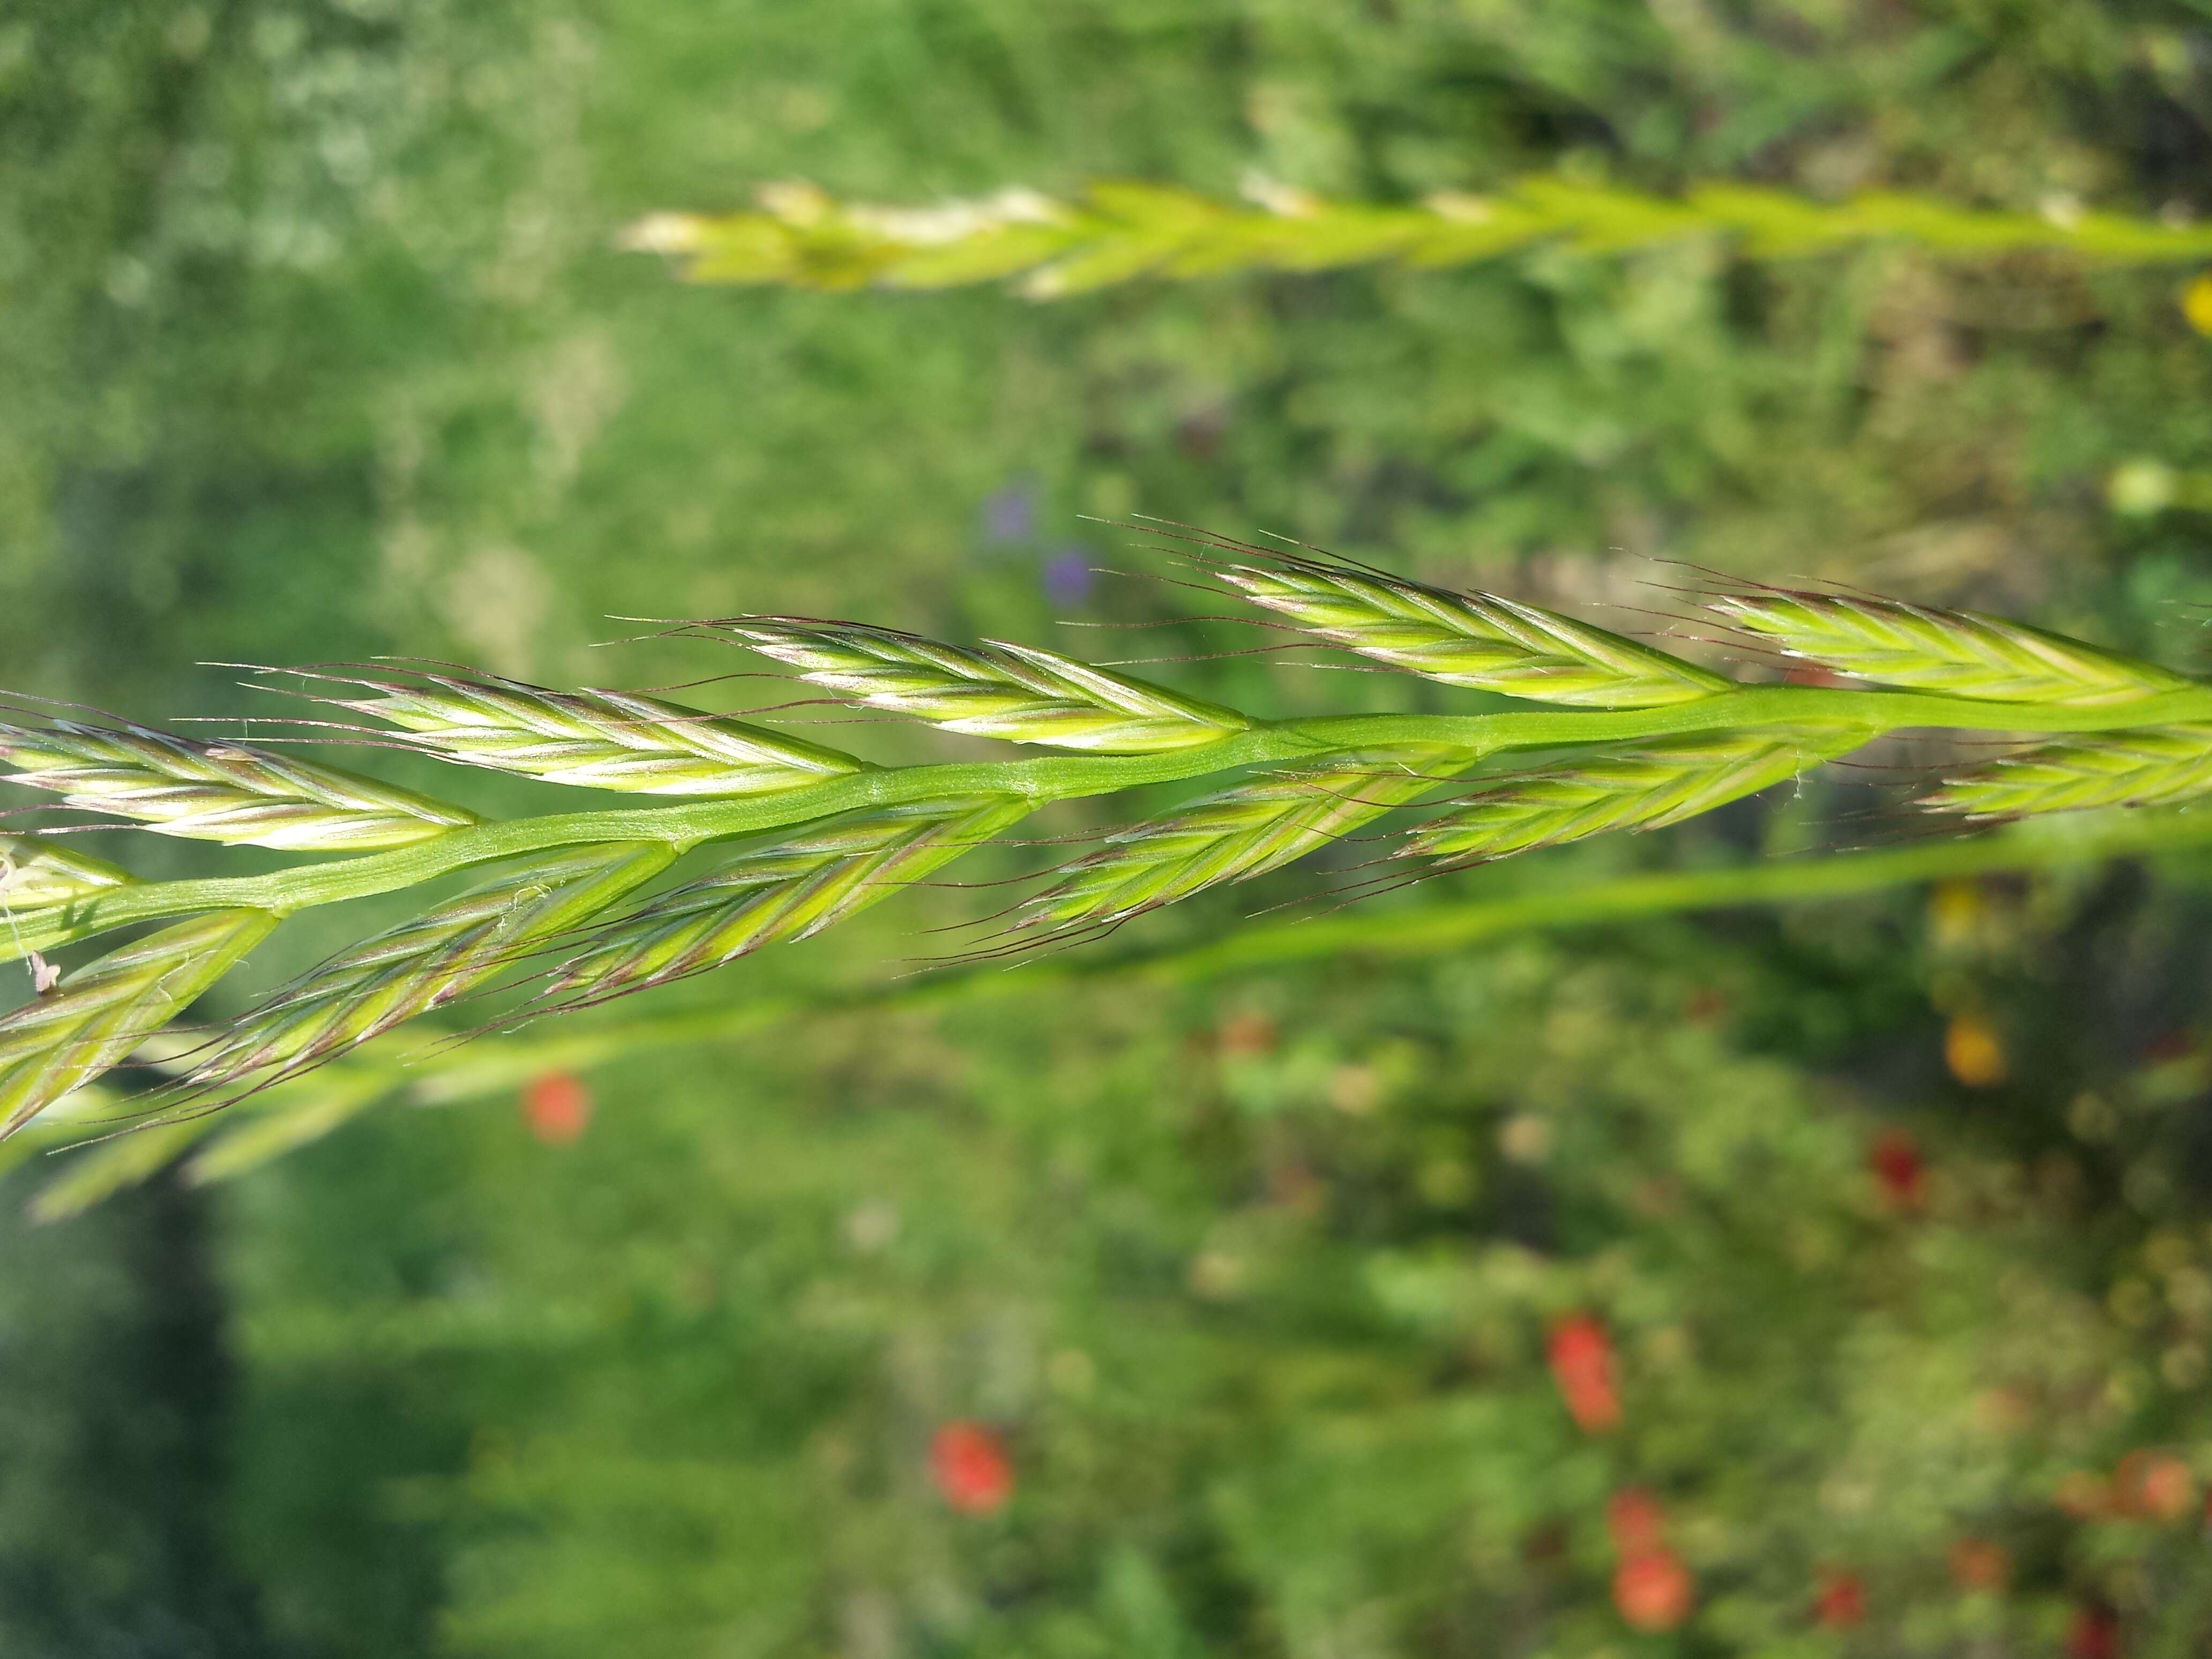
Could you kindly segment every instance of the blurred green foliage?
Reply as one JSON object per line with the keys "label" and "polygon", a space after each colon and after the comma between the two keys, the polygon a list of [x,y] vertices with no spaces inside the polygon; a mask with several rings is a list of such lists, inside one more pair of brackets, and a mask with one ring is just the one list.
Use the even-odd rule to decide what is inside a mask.
{"label": "blurred green foliage", "polygon": [[[1493,945],[1431,966],[1282,969],[1211,989],[1086,987],[985,1007],[803,1019],[698,1056],[594,1073],[599,1114],[576,1145],[538,1145],[510,1110],[373,1115],[209,1200],[171,1187],[9,1244],[0,1318],[10,1424],[0,1509],[0,1634],[9,1654],[1254,1654],[2051,1651],[2084,1604],[2117,1606],[2133,1652],[2192,1652],[2212,1590],[2194,1524],[2055,1501],[2148,1447],[2212,1478],[2203,903],[2125,871]],[[197,659],[451,655],[553,681],[687,681],[732,665],[694,646],[588,650],[637,617],[775,609],[1050,640],[1051,621],[1158,622],[1188,607],[1079,513],[1285,532],[1447,582],[1474,579],[1577,609],[1666,607],[1664,557],[1990,605],[2199,666],[2212,359],[2165,273],[2086,272],[2027,258],[1946,265],[1889,246],[1775,267],[1698,244],[1607,257],[1554,247],[1487,267],[1139,285],[1038,308],[994,293],[831,295],[679,289],[612,240],[651,209],[738,207],[781,179],[887,202],[1133,176],[1226,196],[1248,169],[1330,196],[1395,203],[1555,170],[1651,191],[1729,176],[1821,199],[1891,188],[2021,214],[2061,198],[2147,218],[2212,212],[2212,21],[2192,1],[1577,1],[813,0],[33,4],[0,16],[0,643],[11,686],[149,716],[258,710]],[[1631,1482],[1660,1493],[1700,1609],[1679,1634],[1638,1638],[1613,1610],[1604,1499]],[[842,982],[913,947],[928,900],[694,988],[705,1000]],[[1797,845],[1875,792],[1852,783],[1600,856],[1653,864]],[[1548,1320],[1595,1310],[1618,1343],[1624,1429],[1583,1435],[1543,1370]],[[1005,1437],[1018,1490],[1001,1516],[956,1516],[927,1483],[931,1431],[963,1418]],[[1274,673],[1247,657],[1165,672],[1261,710],[1360,707],[1374,679]],[[1884,1199],[1867,1150],[1881,1127],[1910,1127],[1927,1168],[1912,1204]],[[1943,1558],[1971,1537],[2008,1553],[2008,1590],[1960,1589]],[[1816,1626],[1820,1571],[1863,1578],[1863,1627]],[[1170,627],[1102,638],[1146,657],[1216,648]],[[1960,1082],[1967,1030],[2008,1073]]]}

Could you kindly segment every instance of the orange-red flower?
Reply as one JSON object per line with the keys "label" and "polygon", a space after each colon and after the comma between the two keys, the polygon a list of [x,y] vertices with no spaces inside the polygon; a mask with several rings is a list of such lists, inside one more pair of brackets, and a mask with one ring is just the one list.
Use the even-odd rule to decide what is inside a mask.
{"label": "orange-red flower", "polygon": [[2196,1481],[2188,1464],[2169,1453],[2137,1451],[2126,1454],[2116,1468],[2112,1481],[2112,1504],[2117,1512],[2170,1522],[2186,1515],[2196,1504]]}
{"label": "orange-red flower", "polygon": [[559,1072],[544,1074],[526,1084],[521,1095],[522,1114],[531,1133],[543,1144],[562,1146],[574,1142],[582,1135],[589,1123],[592,1109],[590,1093],[581,1081],[569,1073]]}
{"label": "orange-red flower", "polygon": [[1615,1607],[1626,1623],[1640,1632],[1656,1632],[1676,1629],[1689,1617],[1694,1605],[1695,1586],[1690,1571],[1672,1551],[1662,1547],[1631,1554],[1622,1561],[1613,1578],[1613,1591]]}
{"label": "orange-red flower", "polygon": [[969,1420],[955,1420],[939,1427],[929,1447],[930,1470],[939,1493],[951,1509],[966,1515],[988,1515],[1003,1508],[1012,1497],[1015,1485],[1012,1463],[1000,1437],[987,1427]]}
{"label": "orange-red flower", "polygon": [[1835,1629],[1848,1629],[1861,1624],[1866,1613],[1864,1583],[1856,1575],[1848,1571],[1831,1571],[1823,1573],[1814,1607],[1815,1616],[1822,1626]]}
{"label": "orange-red flower", "polygon": [[1966,1537],[1955,1541],[1948,1553],[1948,1565],[1953,1580],[1961,1588],[1972,1590],[2002,1589],[2009,1580],[2012,1565],[2008,1553],[1997,1544],[1976,1537]]}
{"label": "orange-red flower", "polygon": [[1922,1198],[1923,1161],[1915,1138],[1903,1130],[1890,1129],[1876,1136],[1869,1151],[1869,1164],[1887,1200],[1893,1206],[1901,1210],[1917,1207]]}
{"label": "orange-red flower", "polygon": [[1621,1411],[1615,1375],[1613,1344],[1607,1328],[1593,1316],[1577,1312],[1553,1325],[1547,1341],[1547,1357],[1552,1374],[1568,1409],[1579,1427],[1589,1433],[1606,1433],[1620,1426]]}
{"label": "orange-red flower", "polygon": [[2109,1607],[2089,1603],[2078,1608],[2069,1629],[2067,1650],[2069,1659],[2118,1659],[2120,1649],[2118,1618]]}

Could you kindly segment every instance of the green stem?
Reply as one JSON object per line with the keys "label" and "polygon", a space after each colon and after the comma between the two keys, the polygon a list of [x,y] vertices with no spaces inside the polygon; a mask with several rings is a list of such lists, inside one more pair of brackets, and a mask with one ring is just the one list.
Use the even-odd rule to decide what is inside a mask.
{"label": "green stem", "polygon": [[465,827],[404,848],[242,878],[220,878],[123,886],[20,921],[18,934],[0,941],[1,960],[128,924],[229,907],[266,909],[279,914],[414,886],[460,868],[568,846],[620,840],[663,840],[679,850],[858,809],[991,793],[1020,795],[1035,805],[1262,763],[1301,760],[1369,747],[1423,742],[1454,746],[1482,757],[1504,750],[1626,740],[1688,732],[1827,722],[1855,726],[1868,738],[1905,727],[2065,732],[2212,720],[2212,688],[2193,689],[2112,708],[2008,704],[1908,692],[1758,685],[1662,708],[1615,711],[1518,710],[1474,715],[1369,714],[1268,722],[1216,742],[1158,754],[1128,757],[1067,756],[870,770],[800,788],[755,797],[556,814]]}

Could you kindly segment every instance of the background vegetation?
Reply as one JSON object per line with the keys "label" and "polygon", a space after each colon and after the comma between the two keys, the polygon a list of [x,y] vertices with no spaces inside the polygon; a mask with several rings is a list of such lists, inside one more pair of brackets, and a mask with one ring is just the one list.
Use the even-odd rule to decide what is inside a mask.
{"label": "background vegetation", "polygon": [[[594,1071],[581,1138],[497,1101],[374,1115],[231,1187],[158,1183],[52,1228],[10,1219],[0,1286],[0,1645],[23,1655],[1229,1654],[2194,1651],[2212,1617],[2196,1495],[2212,1470],[2209,907],[2181,860],[1487,944],[1431,963],[1320,962],[1198,985],[1097,982],[962,1006],[799,1018],[717,1048]],[[2192,479],[2212,469],[2212,343],[2190,328],[2173,270],[2087,271],[2045,255],[1950,264],[1887,244],[1775,264],[1696,240],[1620,258],[1547,248],[1492,266],[1139,285],[1041,307],[988,289],[915,296],[682,289],[612,240],[648,210],[734,208],[776,179],[889,202],[1131,175],[1231,195],[1243,173],[1385,202],[1557,170],[1653,189],[1733,176],[1829,198],[1878,186],[2027,212],[2212,213],[2212,16],[2195,0],[1328,2],[926,0],[33,3],[0,21],[0,661],[9,685],[153,719],[260,707],[197,660],[449,656],[552,683],[666,684],[732,667],[701,645],[590,649],[629,617],[776,609],[1054,641],[1054,621],[1152,621],[1189,607],[1085,513],[1285,532],[1415,574],[1581,608],[1663,606],[1668,557],[1756,576],[1803,572],[2021,614],[2199,669],[2212,567]],[[1880,794],[1861,775],[1625,848],[1546,855],[1549,876],[1707,861],[1866,835]],[[926,897],[666,997],[666,1006],[876,981],[942,899]],[[1607,1498],[1654,1492],[1697,1611],[1639,1633]],[[1259,709],[1357,708],[1374,683],[1228,659],[1165,672]],[[952,1421],[980,1422],[1011,1461],[1012,1501],[962,1513],[927,1451]],[[1596,1433],[1546,1360],[1577,1310],[1603,1331],[1623,1420]],[[1158,943],[1311,886],[1296,878],[1148,930]],[[1162,655],[1216,648],[1181,628],[1103,637]]]}

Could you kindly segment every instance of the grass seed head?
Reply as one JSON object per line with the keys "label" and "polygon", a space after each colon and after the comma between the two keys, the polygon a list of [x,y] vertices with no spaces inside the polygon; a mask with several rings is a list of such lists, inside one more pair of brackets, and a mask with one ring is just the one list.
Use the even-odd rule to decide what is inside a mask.
{"label": "grass seed head", "polygon": [[1570,706],[1615,708],[1659,707],[1686,702],[1729,689],[1729,682],[1701,668],[1609,632],[1536,607],[1494,596],[1457,594],[1371,572],[1342,568],[1315,560],[1283,556],[1269,567],[1236,564],[1208,567],[1219,580],[1321,639],[1398,669],[1450,684]]}
{"label": "grass seed head", "polygon": [[67,805],[137,822],[151,830],[181,837],[292,850],[353,851],[405,846],[477,821],[466,810],[334,769],[236,744],[185,738],[118,720],[98,726],[59,719],[35,726],[0,720],[0,759],[17,769],[7,781],[58,794]]}
{"label": "grass seed head", "polygon": [[1893,600],[1782,590],[1760,590],[1719,596],[1709,606],[1740,630],[1775,645],[1784,654],[1881,684],[1963,697],[2087,708],[2119,705],[2188,689],[2193,682],[2160,667],[2005,619],[1972,612],[1947,611]]}
{"label": "grass seed head", "polygon": [[1612,749],[1592,750],[1491,785],[1413,832],[1400,856],[1432,857],[1456,864],[1483,861],[1611,830],[1654,829],[1677,823],[1786,780],[1863,740],[1863,733],[1808,727],[1698,733]]}
{"label": "grass seed head", "polygon": [[1474,763],[1472,752],[1436,745],[1406,745],[1334,757],[1324,763],[1268,774],[1193,803],[1170,816],[1115,834],[1105,848],[1065,867],[1056,883],[1026,902],[1018,927],[1063,928],[1110,926],[1221,884],[1247,879],[1280,867],[1425,794]]}
{"label": "grass seed head", "polygon": [[712,797],[750,795],[801,786],[861,770],[861,762],[833,750],[635,693],[600,690],[558,691],[493,678],[424,674],[408,680],[375,681],[376,696],[327,699],[337,706],[374,716],[403,730],[411,745],[451,761],[564,784],[633,793]]}
{"label": "grass seed head", "polygon": [[47,1106],[121,1062],[140,1042],[177,1017],[275,927],[277,917],[258,910],[231,910],[211,913],[155,933],[82,967],[63,979],[56,990],[0,1018],[0,1138],[15,1133]]}
{"label": "grass seed head", "polygon": [[799,670],[805,679],[878,709],[908,714],[963,733],[1110,754],[1157,753],[1210,742],[1249,728],[1251,721],[1237,712],[1030,647],[993,641],[981,647],[954,647],[888,629],[853,623],[806,622],[779,617],[745,617],[702,625]]}
{"label": "grass seed head", "polygon": [[2063,738],[1951,778],[1919,802],[1926,807],[1982,820],[2099,807],[2169,805],[2212,794],[2212,727],[2197,724],[2118,731]]}
{"label": "grass seed head", "polygon": [[279,991],[230,1027],[184,1081],[186,1091],[222,1089],[261,1073],[264,1084],[303,1071],[434,1008],[444,1006],[494,979],[530,946],[587,921],[667,867],[675,854],[665,842],[622,842],[574,849],[531,861],[330,959]]}
{"label": "grass seed head", "polygon": [[770,944],[806,939],[938,869],[1028,815],[1030,804],[1017,796],[988,795],[919,803],[862,812],[816,825],[735,859],[714,874],[665,894],[601,928],[583,950],[561,964],[546,994],[556,1000],[596,1001],[712,969]]}

